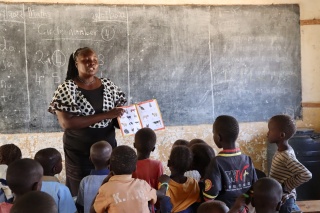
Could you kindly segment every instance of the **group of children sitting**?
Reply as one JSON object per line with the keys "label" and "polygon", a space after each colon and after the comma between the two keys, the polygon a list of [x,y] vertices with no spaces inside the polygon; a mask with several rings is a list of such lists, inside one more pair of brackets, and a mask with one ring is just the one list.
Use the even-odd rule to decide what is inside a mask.
{"label": "group of children sitting", "polygon": [[112,149],[108,142],[104,141],[97,142],[90,148],[90,158],[95,168],[90,174],[81,181],[78,194],[75,203],[68,188],[53,175],[61,173],[62,167],[62,160],[61,155],[55,148],[47,148],[38,151],[33,159],[21,158],[21,150],[13,144],[7,144],[0,147],[0,177],[2,192],[1,197],[0,212],[44,212],[89,213],[120,212],[141,213],[158,212],[165,213],[174,212],[189,213],[193,212],[202,213],[230,213],[249,212],[254,206],[257,213],[291,212],[295,206],[295,188],[310,179],[312,175],[295,157],[294,153],[288,142],[295,132],[295,125],[293,119],[285,115],[278,115],[271,118],[268,125],[268,142],[277,144],[278,149],[273,160],[269,177],[257,178],[257,174],[250,157],[242,154],[236,143],[239,132],[239,126],[237,120],[231,116],[224,115],[217,117],[213,125],[213,139],[218,148],[223,148],[216,156],[211,146],[201,139],[195,139],[190,141],[178,140],[173,143],[167,165],[171,172],[169,176],[164,174],[161,161],[150,159],[150,153],[155,150],[156,140],[156,135],[154,131],[148,128],[140,129],[134,136],[134,149],[128,146],[122,145]]}

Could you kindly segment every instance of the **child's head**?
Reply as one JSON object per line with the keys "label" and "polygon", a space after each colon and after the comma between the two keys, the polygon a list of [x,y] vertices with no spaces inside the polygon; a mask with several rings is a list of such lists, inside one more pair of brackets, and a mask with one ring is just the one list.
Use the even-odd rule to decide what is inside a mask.
{"label": "child's head", "polygon": [[274,212],[279,211],[280,205],[281,207],[282,191],[283,191],[281,186],[279,182],[274,179],[268,177],[264,177],[256,181],[253,186],[253,195],[252,204],[256,209],[257,213],[261,210],[268,210],[266,209],[274,210]]}
{"label": "child's head", "polygon": [[208,201],[203,203],[198,207],[197,212],[198,213],[226,213],[230,210],[229,209],[224,202],[216,200],[211,200],[213,201]]}
{"label": "child's head", "polygon": [[50,213],[58,213],[58,209],[56,204],[53,198],[48,194],[44,192],[40,191],[32,191],[27,193],[22,196],[15,202],[10,211],[10,213],[22,213],[20,212],[29,213],[43,213],[41,212]]}
{"label": "child's head", "polygon": [[156,135],[154,131],[152,129],[148,128],[142,128],[136,132],[134,139],[134,146],[137,150],[137,152],[142,154],[145,155],[149,155],[153,150],[154,152],[156,141]]}
{"label": "child's head", "polygon": [[295,122],[294,121],[290,116],[286,115],[276,115],[271,118],[268,123],[268,128],[269,130],[267,135],[268,137],[268,141],[271,143],[275,143],[283,141],[286,141],[291,138],[294,134],[296,130]]}
{"label": "child's head", "polygon": [[0,164],[4,164],[9,165],[16,160],[21,159],[22,155],[21,151],[19,147],[13,144],[6,144],[1,146],[0,147]]}
{"label": "child's head", "polygon": [[131,174],[136,170],[137,156],[135,151],[130,147],[125,145],[121,145],[121,146],[116,147],[112,152],[110,159],[110,171],[114,171],[115,175],[120,175]]}
{"label": "child's head", "polygon": [[200,173],[201,177],[204,177],[205,173],[205,171],[211,160],[211,159],[215,157],[215,153],[213,149],[208,145],[205,143],[197,143],[199,144],[194,144],[194,145],[190,147],[190,149],[193,155],[193,159],[192,163],[191,170],[196,170]]}
{"label": "child's head", "polygon": [[198,143],[203,144],[207,144],[204,140],[196,138],[194,139],[193,139],[189,142],[188,146],[190,147],[196,144],[200,144]]}
{"label": "child's head", "polygon": [[7,182],[8,185],[14,194],[18,197],[30,191],[39,191],[41,188],[42,183],[43,169],[41,165],[36,161],[32,159],[24,158],[25,159],[20,159],[15,161],[8,166],[6,178]]}
{"label": "child's head", "polygon": [[59,174],[62,170],[62,160],[61,153],[57,150],[54,148],[46,148],[38,151],[35,155],[34,159],[41,164],[42,168],[43,167],[45,177],[46,176],[54,176],[55,174]]}
{"label": "child's head", "polygon": [[179,139],[177,140],[173,143],[172,148],[176,146],[181,146],[179,145],[184,146],[188,146],[189,145],[189,141],[183,139]]}
{"label": "child's head", "polygon": [[222,115],[218,117],[217,117],[213,125],[213,132],[214,136],[213,137],[214,141],[218,147],[219,148],[224,148],[225,145],[234,145],[237,139],[239,132],[239,125],[237,121],[234,117],[226,115]]}
{"label": "child's head", "polygon": [[179,145],[181,146],[176,146],[172,148],[168,162],[168,167],[170,168],[171,172],[175,172],[179,174],[183,174],[189,169],[192,162],[192,154],[190,150],[187,146],[183,146]]}
{"label": "child's head", "polygon": [[112,146],[106,141],[98,141],[91,146],[90,151],[90,159],[91,161],[94,165],[96,169],[100,169],[107,168],[108,164],[109,166],[109,161],[112,151]]}

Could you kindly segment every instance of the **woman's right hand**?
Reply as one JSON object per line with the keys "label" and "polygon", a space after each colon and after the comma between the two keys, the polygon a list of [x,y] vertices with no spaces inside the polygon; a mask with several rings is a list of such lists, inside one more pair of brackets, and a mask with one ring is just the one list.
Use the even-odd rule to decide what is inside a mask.
{"label": "woman's right hand", "polygon": [[115,118],[120,117],[124,114],[125,110],[122,108],[117,107],[112,109],[109,111],[105,113],[108,114],[109,119],[111,119]]}

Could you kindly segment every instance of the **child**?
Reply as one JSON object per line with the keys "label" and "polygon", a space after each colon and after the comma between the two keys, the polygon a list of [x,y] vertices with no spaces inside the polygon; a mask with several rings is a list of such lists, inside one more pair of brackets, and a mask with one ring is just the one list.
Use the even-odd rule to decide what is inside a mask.
{"label": "child", "polygon": [[192,154],[189,148],[185,146],[175,146],[172,150],[168,162],[168,166],[171,172],[168,191],[167,190],[166,196],[170,197],[171,202],[172,206],[172,212],[190,212],[194,211],[194,204],[200,200],[200,191],[198,183],[195,179],[188,177],[184,176],[184,174],[190,166],[192,162]]}
{"label": "child", "polygon": [[84,213],[89,213],[92,202],[97,193],[99,188],[106,177],[110,172],[108,168],[109,166],[109,160],[112,152],[112,148],[110,144],[106,141],[100,141],[93,144],[90,149],[90,159],[96,169],[92,170],[89,176],[87,176],[81,180],[78,193],[76,204],[79,213],[86,212]]}
{"label": "child", "polygon": [[128,146],[123,145],[113,149],[110,159],[110,173],[104,182],[105,182],[99,189],[98,193],[90,210],[91,213],[95,212],[100,213],[108,212],[109,213],[125,212],[136,213],[149,213],[148,201],[155,203],[157,199],[156,190],[151,187],[146,181],[138,179],[132,178],[132,174],[135,170],[137,161],[137,156],[134,150]]}
{"label": "child", "polygon": [[[20,159],[15,161],[8,166],[6,178],[8,185],[16,197],[14,202],[17,202],[22,196],[28,192],[33,191],[39,191],[41,187],[42,178],[43,170],[40,164],[34,160],[26,158],[24,159]],[[3,202],[0,205],[0,213],[9,213],[11,208],[13,204]]]}
{"label": "child", "polygon": [[179,139],[177,140],[173,143],[172,148],[179,145],[185,146],[189,146],[189,141],[183,139]]}
{"label": "child", "polygon": [[196,144],[207,144],[204,140],[196,138],[194,139],[193,139],[189,142],[188,146],[190,147]]}
{"label": "child", "polygon": [[272,160],[270,172],[270,177],[274,178],[282,185],[284,194],[283,195],[284,204],[281,206],[280,213],[286,213],[298,208],[295,203],[296,195],[295,188],[306,182],[312,178],[311,172],[305,167],[296,159],[294,151],[290,145],[288,144],[288,140],[292,137],[296,130],[295,124],[293,120],[290,116],[284,115],[276,115],[269,120],[268,127],[269,130],[267,135],[269,143],[276,143],[278,149],[274,156]]}
{"label": "child", "polygon": [[138,159],[136,169],[133,173],[132,176],[134,178],[138,178],[147,181],[150,185],[152,187],[157,190],[158,185],[158,181],[159,177],[163,174],[163,167],[161,162],[157,160],[153,160],[149,158],[152,151],[154,151],[156,142],[156,135],[154,131],[152,129],[148,128],[142,128],[136,132],[134,140],[134,147],[136,148],[137,152]]}
{"label": "child", "polygon": [[62,170],[62,158],[60,152],[54,148],[46,148],[38,151],[35,155],[34,159],[40,163],[43,168],[44,172],[43,180],[41,190],[42,191],[47,193],[53,197],[58,207],[59,213],[72,213],[76,212],[76,207],[72,197],[69,189],[63,184],[59,183],[59,180],[53,175],[59,174]]}
{"label": "child", "polygon": [[214,199],[223,201],[230,209],[238,196],[248,191],[257,179],[254,167],[251,158],[241,153],[239,148],[236,147],[236,142],[239,132],[239,126],[237,120],[231,116],[226,115],[222,115],[217,117],[213,125],[213,139],[218,148],[224,148],[216,157],[212,159],[205,174],[204,180],[205,186],[203,194],[205,200],[209,200]]}
{"label": "child", "polygon": [[197,210],[197,213],[228,213],[229,209],[224,202],[215,200],[213,200],[211,201],[205,202],[200,205]]}
{"label": "child", "polygon": [[264,177],[265,178],[261,178],[254,183],[253,188],[253,194],[248,198],[247,198],[243,195],[239,196],[236,201],[232,208],[230,209],[229,213],[237,213],[239,209],[241,209],[251,198],[251,203],[255,208],[255,212],[258,213],[274,213],[278,212],[282,203],[281,198],[282,200],[282,188],[279,182],[272,178]]}
{"label": "child", "polygon": [[205,143],[199,143],[191,146],[190,149],[193,155],[193,159],[191,169],[193,170],[197,170],[202,178],[204,177],[206,169],[209,164],[211,160],[211,159],[215,157],[215,153],[213,149],[208,145]]}
{"label": "child", "polygon": [[13,144],[6,144],[1,146],[0,147],[0,186],[1,190],[0,195],[0,202],[12,202],[12,200],[13,196],[11,191],[7,185],[6,180],[6,174],[8,166],[9,165],[16,160],[21,159],[22,155],[21,151],[19,147]]}
{"label": "child", "polygon": [[48,194],[44,192],[38,191],[33,191],[27,193],[20,198],[20,199],[15,202],[11,209],[10,213],[58,213],[58,209],[56,204],[53,198]]}

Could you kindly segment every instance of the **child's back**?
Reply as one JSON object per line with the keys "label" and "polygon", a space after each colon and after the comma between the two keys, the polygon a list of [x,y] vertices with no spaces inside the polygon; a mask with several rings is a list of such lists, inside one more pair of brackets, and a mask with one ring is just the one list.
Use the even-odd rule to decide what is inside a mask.
{"label": "child's back", "polygon": [[122,212],[139,213],[149,213],[148,201],[155,203],[157,199],[156,190],[151,187],[146,181],[138,179],[132,178],[132,173],[135,169],[137,160],[137,156],[134,150],[127,146],[124,145],[116,147],[112,152],[110,160],[110,173],[107,178],[107,182],[100,187],[90,212],[105,213],[103,212],[114,213]]}
{"label": "child's back", "polygon": [[161,162],[157,160],[153,160],[149,158],[152,151],[154,151],[156,142],[156,135],[152,129],[148,128],[143,128],[139,130],[138,130],[136,134],[135,135],[135,139],[134,146],[137,150],[138,158],[136,169],[133,173],[132,176],[134,178],[138,178],[147,181],[153,188],[157,189],[158,185],[158,181],[159,177],[163,174],[163,167]]}
{"label": "child's back", "polygon": [[108,168],[109,164],[109,160],[112,152],[112,147],[108,142],[104,141],[100,141],[93,144],[90,149],[90,159],[94,166],[95,166],[95,170],[92,170],[89,176],[87,176],[81,180],[80,184],[76,203],[77,205],[78,213],[83,213],[81,212],[89,213],[92,202],[97,193],[99,188],[106,177],[110,172]]}
{"label": "child's back", "polygon": [[250,157],[242,154],[239,148],[237,148],[235,143],[239,133],[239,125],[235,118],[226,115],[218,116],[213,125],[214,140],[218,148],[224,148],[216,157],[212,159],[208,167],[204,178],[205,186],[203,193],[205,200],[217,199],[223,201],[230,208],[233,204],[238,196],[249,191],[253,184],[257,179],[254,167]]}
{"label": "child's back", "polygon": [[38,151],[35,155],[35,160],[39,162],[43,168],[44,172],[43,180],[42,184],[41,191],[45,192],[52,196],[56,203],[58,207],[59,213],[72,213],[76,212],[76,207],[68,187],[61,183],[59,181],[54,175],[60,173],[62,169],[62,158],[60,152],[54,148],[46,148]]}
{"label": "child's back", "polygon": [[169,187],[166,196],[170,197],[172,205],[172,212],[193,212],[194,210],[193,206],[196,202],[200,201],[200,189],[198,183],[195,179],[184,176],[184,174],[190,166],[192,161],[192,154],[189,148],[185,146],[176,146],[172,148],[168,162],[168,166],[171,172]]}
{"label": "child's back", "polygon": [[268,127],[269,128],[268,135],[268,141],[271,143],[276,143],[278,148],[277,152],[273,156],[270,173],[270,177],[274,178],[282,185],[284,194],[283,195],[283,200],[286,200],[282,206],[279,212],[281,213],[285,213],[298,208],[295,203],[296,195],[295,188],[306,182],[312,178],[311,172],[299,162],[296,158],[294,151],[290,145],[288,144],[288,140],[292,137],[296,130],[295,124],[293,120],[290,116],[284,115],[276,115],[269,120]]}

